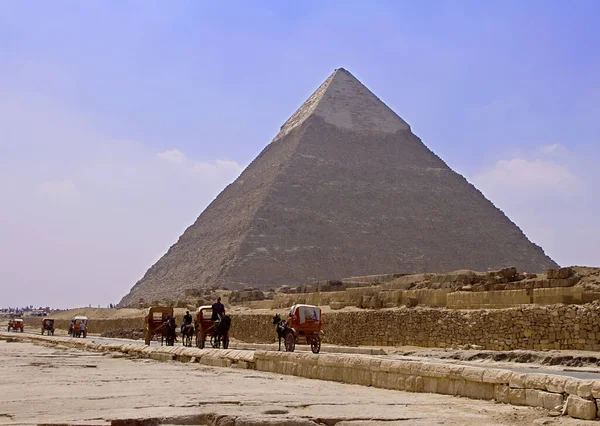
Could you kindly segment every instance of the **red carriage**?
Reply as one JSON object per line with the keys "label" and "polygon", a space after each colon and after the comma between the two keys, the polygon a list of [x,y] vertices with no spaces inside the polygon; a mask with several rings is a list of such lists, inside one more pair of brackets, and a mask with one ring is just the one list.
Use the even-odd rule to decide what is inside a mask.
{"label": "red carriage", "polygon": [[23,319],[19,318],[15,319],[10,319],[8,323],[8,332],[12,331],[10,330],[23,332],[24,330],[24,324]]}
{"label": "red carriage", "polygon": [[206,339],[210,337],[210,343],[213,348],[218,348],[222,345],[225,350],[229,347],[229,331],[231,323],[231,319],[229,315],[225,315],[220,322],[216,321],[212,319],[212,307],[207,305],[198,308],[196,314],[195,326],[196,336],[196,346],[200,348],[204,348]]}
{"label": "red carriage", "polygon": [[[171,342],[170,342],[168,330],[164,330],[164,324],[168,318],[173,318],[174,313],[174,309],[170,307],[155,306],[148,308],[145,317],[145,344],[150,346],[150,342],[155,339],[160,341],[162,346],[166,338],[167,340],[167,345],[172,346]],[[174,340],[174,332],[173,335],[173,342]]]}
{"label": "red carriage", "polygon": [[321,347],[322,323],[322,311],[318,306],[298,304],[291,307],[289,312],[287,321],[281,319],[278,314],[274,316],[274,324],[277,325],[277,331],[280,341],[283,338],[286,352],[294,352],[296,344],[301,339],[306,339],[306,343],[310,345],[312,352],[316,354],[320,352]]}

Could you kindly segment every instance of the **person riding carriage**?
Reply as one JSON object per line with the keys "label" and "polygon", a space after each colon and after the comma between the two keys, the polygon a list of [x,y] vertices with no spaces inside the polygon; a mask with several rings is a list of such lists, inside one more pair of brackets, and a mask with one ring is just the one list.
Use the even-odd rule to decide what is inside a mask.
{"label": "person riding carriage", "polygon": [[180,331],[182,335],[183,333],[184,327],[187,325],[192,325],[192,320],[193,322],[192,316],[189,311],[186,311],[186,313],[183,318],[183,322],[181,326],[181,330]]}
{"label": "person riding carriage", "polygon": [[222,346],[226,350],[229,346],[229,332],[231,325],[231,317],[225,314],[225,308],[219,296],[214,304],[201,306],[197,309],[195,325],[196,325],[196,344],[200,349],[204,348],[206,339],[209,339],[210,343],[213,348],[218,348]]}
{"label": "person riding carriage", "polygon": [[221,302],[221,297],[218,297],[216,302],[212,305],[212,318],[210,318],[214,321],[220,322],[225,315],[225,308],[223,304]]}

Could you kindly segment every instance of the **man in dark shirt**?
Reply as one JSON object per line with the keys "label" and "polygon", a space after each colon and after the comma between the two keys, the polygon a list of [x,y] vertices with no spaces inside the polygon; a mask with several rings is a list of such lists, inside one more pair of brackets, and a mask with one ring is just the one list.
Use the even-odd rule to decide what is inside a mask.
{"label": "man in dark shirt", "polygon": [[192,317],[188,310],[186,313],[183,318],[183,322],[181,326],[181,332],[183,335],[183,327],[184,329],[185,325],[192,324]]}
{"label": "man in dark shirt", "polygon": [[212,305],[212,320],[215,321],[219,321],[223,318],[225,314],[225,310],[224,306],[221,302],[221,297],[218,297],[217,302]]}

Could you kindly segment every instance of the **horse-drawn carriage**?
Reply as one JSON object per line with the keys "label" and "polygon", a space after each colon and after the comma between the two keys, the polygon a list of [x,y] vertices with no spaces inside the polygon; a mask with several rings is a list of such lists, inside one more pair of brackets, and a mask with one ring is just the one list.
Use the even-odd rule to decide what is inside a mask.
{"label": "horse-drawn carriage", "polygon": [[313,353],[319,353],[321,347],[322,321],[321,308],[311,305],[298,304],[291,307],[288,316],[288,320],[282,320],[278,313],[273,318],[273,322],[277,327],[277,332],[279,340],[279,349],[281,349],[281,341],[283,338],[286,352],[294,352],[295,346],[299,339],[305,338],[307,344],[310,344]]}
{"label": "horse-drawn carriage", "polygon": [[55,328],[54,325],[54,320],[55,319],[46,317],[42,321],[41,334],[44,335],[44,332],[47,332],[47,335],[54,335]]}
{"label": "horse-drawn carriage", "polygon": [[166,330],[164,325],[168,317],[173,318],[174,312],[173,307],[168,307],[157,306],[148,308],[145,318],[145,344],[149,345],[152,340],[156,338],[157,342],[160,336],[161,346],[165,340],[169,335],[168,330]]}
{"label": "horse-drawn carriage", "polygon": [[71,321],[69,328],[69,333],[72,337],[81,338],[79,337],[87,338],[88,322],[88,318],[85,316],[75,316]]}
{"label": "horse-drawn carriage", "polygon": [[24,324],[23,319],[19,318],[15,319],[9,319],[8,326],[8,332],[12,331],[10,330],[23,332],[24,330]]}
{"label": "horse-drawn carriage", "polygon": [[231,324],[231,319],[229,315],[225,315],[220,321],[212,320],[212,307],[207,305],[197,308],[195,325],[196,337],[196,346],[200,348],[204,348],[207,337],[210,337],[210,343],[213,348],[218,348],[222,345],[225,350],[229,347],[229,331]]}

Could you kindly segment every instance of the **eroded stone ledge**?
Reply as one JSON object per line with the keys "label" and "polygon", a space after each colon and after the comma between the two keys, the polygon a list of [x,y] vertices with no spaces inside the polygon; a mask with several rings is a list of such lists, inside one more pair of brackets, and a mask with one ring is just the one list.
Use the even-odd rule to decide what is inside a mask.
{"label": "eroded stone ledge", "polygon": [[389,360],[366,356],[330,354],[292,353],[259,350],[255,351],[189,348],[185,347],[152,347],[136,344],[115,344],[68,338],[0,333],[1,337],[48,344],[56,344],[72,348],[104,352],[120,352],[136,357],[143,357],[163,361],[197,362],[206,365],[249,369],[314,379],[413,392],[422,392],[461,396],[475,399],[492,400],[508,404],[537,407],[558,411],[575,418],[590,420],[598,417],[598,400],[600,396],[600,380],[583,380],[557,375],[516,373],[508,370],[457,365],[398,360]]}

